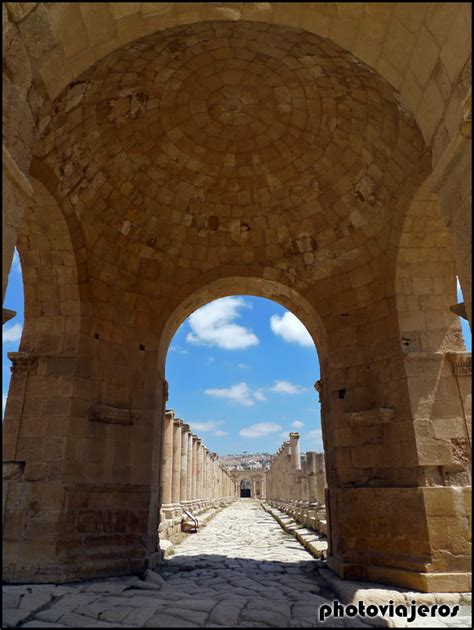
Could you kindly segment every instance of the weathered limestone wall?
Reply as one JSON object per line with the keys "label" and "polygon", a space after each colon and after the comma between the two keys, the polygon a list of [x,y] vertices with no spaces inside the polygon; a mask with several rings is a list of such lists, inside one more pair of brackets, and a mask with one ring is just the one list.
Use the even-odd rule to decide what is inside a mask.
{"label": "weathered limestone wall", "polygon": [[290,515],[298,522],[323,534],[327,534],[325,491],[326,482],[324,454],[314,452],[307,452],[302,456],[300,455],[299,434],[294,432],[289,434],[290,440],[283,443],[272,461],[270,468],[266,473],[267,503]]}
{"label": "weathered limestone wall", "polygon": [[182,508],[194,515],[198,515],[207,510],[229,504],[237,497],[237,491],[233,479],[220,463],[217,455],[209,451],[198,437],[190,432],[191,427],[175,416],[174,410],[167,410],[165,414],[162,465],[162,504],[160,510],[159,529],[159,540],[169,540],[182,530],[182,523],[189,520]]}

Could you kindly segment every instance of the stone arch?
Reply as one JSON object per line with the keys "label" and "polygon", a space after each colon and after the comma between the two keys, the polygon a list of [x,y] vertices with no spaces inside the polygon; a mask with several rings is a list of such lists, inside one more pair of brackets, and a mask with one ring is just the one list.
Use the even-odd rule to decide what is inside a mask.
{"label": "stone arch", "polygon": [[313,339],[321,364],[324,365],[327,349],[327,340],[323,322],[313,305],[299,292],[284,283],[266,279],[262,277],[236,276],[232,275],[215,280],[210,280],[188,295],[177,293],[168,305],[168,317],[162,329],[158,359],[159,369],[164,370],[165,361],[171,340],[178,328],[190,314],[205,304],[216,299],[232,295],[252,295],[269,299],[281,304],[299,318],[306,328]]}
{"label": "stone arch", "polygon": [[[15,494],[9,495],[7,536],[18,530],[6,558],[8,580],[66,580],[142,569],[156,554],[156,506],[159,488],[160,426],[166,392],[162,368],[173,325],[188,311],[209,299],[208,287],[235,277],[238,293],[248,293],[244,280],[257,278],[257,290],[275,291],[283,305],[299,304],[304,321],[327,362],[327,377],[321,384],[328,469],[328,504],[332,541],[332,565],[341,576],[380,579],[436,591],[437,572],[452,575],[455,590],[465,585],[467,550],[462,541],[448,549],[439,537],[431,544],[436,518],[429,501],[450,496],[451,488],[429,487],[439,461],[428,458],[415,437],[418,419],[412,410],[405,359],[399,342],[390,252],[391,220],[405,215],[414,194],[431,170],[427,144],[437,157],[457,130],[465,88],[461,74],[467,56],[458,54],[459,38],[447,35],[438,2],[425,9],[434,30],[443,35],[430,60],[444,59],[459,90],[437,87],[442,69],[426,78],[426,92],[418,91],[424,136],[395,91],[387,55],[378,74],[332,42],[332,28],[352,32],[352,18],[343,11],[377,12],[375,5],[338,5],[326,40],[301,28],[279,26],[236,19],[249,10],[262,17],[260,7],[189,7],[168,30],[161,14],[147,23],[151,33],[143,39],[142,12],[112,17],[131,3],[66,5],[52,2],[51,12],[78,12],[77,30],[79,40],[73,72],[66,69],[49,20],[49,6],[12,2],[9,11],[40,71],[29,97],[37,129],[32,172],[46,165],[55,176],[46,185],[66,216],[78,216],[85,245],[77,260],[86,266],[91,303],[82,345],[68,361],[48,361],[48,371],[73,370],[67,379],[66,411],[60,422],[62,457],[52,466],[34,468],[36,440],[25,454],[25,470],[31,469],[45,497],[38,516],[17,528],[27,511],[16,511]],[[169,73],[184,51],[182,38],[191,37],[187,60],[193,65],[207,43],[211,77],[226,69],[216,62],[229,57],[224,43],[230,31],[247,33],[247,43],[268,34],[267,42],[293,47],[292,55],[267,55],[257,81],[274,100],[272,125],[261,135],[255,119],[264,112],[239,85],[233,67],[224,82],[239,90],[222,90],[218,77],[196,89],[193,121],[182,108],[186,100]],[[389,8],[389,17],[399,15],[379,39],[382,51],[388,41],[395,60],[411,51],[422,73],[430,64],[403,43],[416,15],[415,8],[404,31],[399,4]],[[154,125],[157,101],[141,90],[159,76],[167,87],[164,130]],[[235,127],[243,125],[255,148],[256,159],[242,158]],[[274,140],[284,126],[289,146],[284,158],[270,141],[267,154],[258,155],[259,142]],[[227,155],[226,167],[251,181],[236,189],[235,173],[209,178]],[[30,143],[12,141],[14,158],[28,167]],[[149,68],[146,56],[156,44],[167,53],[156,68]],[[32,21],[42,20],[49,37],[29,38]],[[49,544],[36,556],[33,543],[47,530]],[[273,94],[274,67],[288,77]],[[192,123],[191,144],[174,116]],[[230,143],[213,153],[202,146],[224,139]],[[115,30],[136,22],[136,31],[116,38]],[[384,519],[389,511],[401,515],[391,530]],[[191,161],[192,148],[209,153],[204,161]],[[448,515],[454,528],[465,514],[460,509]],[[183,69],[186,81],[202,76],[192,67]],[[469,8],[461,6],[456,18],[458,28]],[[88,29],[81,31],[82,11],[87,14]],[[240,56],[251,48],[234,42]],[[419,37],[431,29],[418,21]],[[294,88],[288,112],[288,85]],[[265,7],[272,13],[286,2]],[[409,82],[413,68],[403,63]],[[463,188],[463,212],[469,196]],[[84,548],[92,554],[84,563]],[[256,189],[259,199],[248,197]]]}
{"label": "stone arch", "polygon": [[435,195],[423,184],[416,193],[401,225],[394,226],[392,242],[396,243],[395,266],[394,271],[398,318],[401,342],[407,352],[434,352],[461,351],[465,349],[460,326],[459,318],[449,310],[456,302],[456,280],[454,259],[448,230],[442,219],[441,209]]}

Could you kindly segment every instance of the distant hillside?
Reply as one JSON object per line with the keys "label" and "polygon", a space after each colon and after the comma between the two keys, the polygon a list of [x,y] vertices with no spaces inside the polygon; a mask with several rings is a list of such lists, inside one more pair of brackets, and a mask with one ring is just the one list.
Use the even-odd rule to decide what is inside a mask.
{"label": "distant hillside", "polygon": [[273,454],[269,453],[247,453],[243,454],[232,454],[219,457],[223,465],[229,467],[238,467],[243,469],[260,468],[265,468],[269,466]]}

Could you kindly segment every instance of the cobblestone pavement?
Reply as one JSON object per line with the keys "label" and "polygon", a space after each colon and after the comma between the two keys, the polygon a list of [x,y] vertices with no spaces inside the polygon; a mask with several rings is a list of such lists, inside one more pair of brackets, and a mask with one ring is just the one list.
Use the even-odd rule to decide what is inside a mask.
{"label": "cobblestone pavement", "polygon": [[[285,533],[271,516],[264,511],[258,503],[248,499],[239,501],[223,511],[204,529],[190,536],[177,547],[175,554],[154,572],[148,570],[144,580],[137,576],[131,576],[63,585],[3,586],[3,627],[149,627],[153,628],[220,627],[386,627],[388,622],[380,617],[374,618],[329,619],[324,624],[318,621],[319,605],[330,603],[335,596],[317,570],[321,565],[291,536]],[[467,607],[463,606],[458,617],[449,621],[451,626],[470,627]],[[447,627],[445,621],[429,618],[425,620],[425,627]],[[407,627],[422,627],[417,623]]]}

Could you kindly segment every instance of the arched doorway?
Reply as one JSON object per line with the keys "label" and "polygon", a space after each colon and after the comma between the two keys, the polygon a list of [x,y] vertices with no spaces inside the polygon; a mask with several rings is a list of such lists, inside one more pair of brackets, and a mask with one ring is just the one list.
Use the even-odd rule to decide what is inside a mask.
{"label": "arched doorway", "polygon": [[251,490],[251,484],[250,480],[247,479],[243,479],[240,483],[240,498],[250,498],[252,497]]}
{"label": "arched doorway", "polygon": [[[5,505],[7,528],[6,577],[11,580],[65,580],[142,568],[156,558],[156,515],[159,502],[161,429],[166,395],[164,360],[174,329],[192,310],[214,298],[235,293],[272,297],[291,309],[306,325],[320,352],[322,375],[321,389],[331,531],[331,565],[341,576],[380,580],[435,590],[439,574],[448,573],[459,591],[467,578],[465,541],[445,542],[432,507],[438,497],[453,496],[458,475],[448,475],[446,487],[432,470],[438,466],[465,470],[465,450],[457,448],[459,436],[430,436],[428,454],[416,438],[443,416],[420,417],[412,395],[417,378],[403,345],[395,272],[400,229],[415,194],[430,173],[430,161],[420,129],[391,86],[379,75],[328,40],[295,28],[255,24],[209,22],[167,30],[111,52],[44,106],[44,126],[30,169],[52,197],[61,249],[53,236],[45,251],[24,260],[40,277],[39,292],[30,293],[32,331],[21,341],[26,352],[17,368],[28,367],[28,380],[18,372],[15,420],[8,421],[8,461],[15,462]],[[15,497],[40,482],[42,501],[17,508]],[[467,515],[458,501],[444,514],[454,526]],[[385,519],[388,512],[400,515],[392,532]],[[47,531],[48,541],[35,556],[34,545]],[[367,519],[374,505],[381,506],[376,519]],[[41,255],[46,259],[49,276],[41,271]],[[48,231],[42,219],[40,241]]]}

